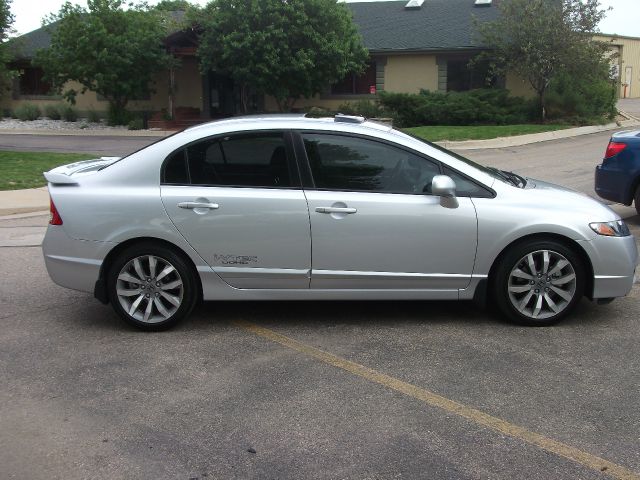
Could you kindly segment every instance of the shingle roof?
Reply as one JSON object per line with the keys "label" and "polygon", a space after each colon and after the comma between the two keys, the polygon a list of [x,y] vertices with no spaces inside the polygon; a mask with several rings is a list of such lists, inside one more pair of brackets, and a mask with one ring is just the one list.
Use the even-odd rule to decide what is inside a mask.
{"label": "shingle roof", "polygon": [[16,59],[30,59],[34,57],[37,50],[50,47],[51,39],[50,29],[55,29],[57,21],[53,23],[15,38],[11,39],[8,43],[8,47]]}
{"label": "shingle roof", "polygon": [[[348,7],[352,10],[355,21],[363,37],[365,47],[373,52],[398,51],[454,50],[481,47],[473,33],[473,19],[474,15],[481,22],[495,19],[497,15],[496,3],[500,0],[493,0],[494,5],[487,7],[474,7],[475,0],[425,0],[420,9],[404,9],[408,0],[390,1],[347,3]],[[55,29],[55,23],[23,35],[10,41],[11,48],[17,58],[32,58],[38,49],[47,48],[50,44],[50,29]],[[178,26],[184,16],[182,12],[171,12]]]}
{"label": "shingle roof", "polygon": [[[19,60],[26,59],[33,59],[37,50],[49,47],[51,42],[51,32],[56,30],[58,21],[57,21],[8,41],[8,46],[14,57]],[[166,26],[170,33],[174,33],[185,27],[185,12],[179,11],[173,11],[171,12],[160,12],[165,15],[167,21]]]}
{"label": "shingle roof", "polygon": [[498,12],[495,4],[499,0],[494,0],[492,6],[474,6],[475,0],[425,0],[420,9],[404,9],[408,0],[399,1],[363,2],[347,4],[353,12],[355,22],[358,26],[364,39],[364,44],[370,51],[437,50],[453,50],[465,48],[477,48],[481,46],[473,33],[473,16],[482,22],[496,19]]}

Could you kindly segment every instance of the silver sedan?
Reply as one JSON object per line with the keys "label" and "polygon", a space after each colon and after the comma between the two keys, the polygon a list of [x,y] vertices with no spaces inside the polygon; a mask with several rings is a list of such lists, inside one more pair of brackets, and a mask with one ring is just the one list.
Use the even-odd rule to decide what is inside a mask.
{"label": "silver sedan", "polygon": [[123,158],[103,158],[62,166],[45,173],[51,198],[51,221],[42,247],[50,278],[63,287],[94,293],[101,302],[110,303],[124,320],[142,329],[163,330],[188,316],[199,300],[476,300],[493,305],[508,319],[526,325],[551,325],[567,315],[583,295],[602,303],[627,294],[631,289],[638,257],[635,241],[618,215],[604,204],[573,191],[508,172],[481,166],[453,153],[389,127],[356,117],[312,119],[301,116],[261,116],[219,121],[189,128]]}

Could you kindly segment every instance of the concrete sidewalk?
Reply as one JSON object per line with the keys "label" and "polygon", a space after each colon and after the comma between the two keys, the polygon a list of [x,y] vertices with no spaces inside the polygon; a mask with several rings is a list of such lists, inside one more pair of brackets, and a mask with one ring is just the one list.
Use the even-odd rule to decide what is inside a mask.
{"label": "concrete sidewalk", "polygon": [[[566,138],[574,137],[623,128],[636,128],[640,126],[640,119],[636,118],[631,115],[625,114],[628,119],[622,122],[599,126],[591,126],[574,128],[542,133],[492,139],[451,142],[446,141],[437,143],[446,148],[456,150],[469,150],[490,149],[512,147]],[[40,212],[47,213],[49,209],[49,198],[47,188],[43,187],[35,189],[0,191],[0,217],[4,216],[34,212]],[[156,136],[167,135],[174,132],[160,131],[122,131],[122,136]],[[60,135],[94,135],[99,133],[86,130],[80,130],[74,134],[67,131]],[[113,132],[101,134],[113,136]],[[51,131],[47,131],[46,135],[51,135]],[[0,133],[8,133],[8,130]],[[16,131],[10,131],[15,135]],[[34,134],[29,132],[23,134]]]}
{"label": "concrete sidewalk", "polygon": [[49,210],[49,194],[46,186],[41,188],[18,190],[14,190],[0,191],[0,217],[10,215],[21,214],[35,212],[42,212],[47,213]]}

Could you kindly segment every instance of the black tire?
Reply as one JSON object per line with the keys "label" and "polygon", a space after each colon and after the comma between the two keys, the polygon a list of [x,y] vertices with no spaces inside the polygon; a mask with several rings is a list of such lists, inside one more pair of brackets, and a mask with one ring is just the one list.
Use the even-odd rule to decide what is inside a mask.
{"label": "black tire", "polygon": [[[586,270],[582,260],[576,252],[563,244],[554,240],[531,240],[522,242],[511,247],[499,261],[493,276],[493,298],[500,312],[513,323],[529,326],[549,326],[557,323],[569,314],[580,300],[584,292],[586,275]],[[547,272],[552,275],[541,275],[544,270],[545,250],[547,254]],[[531,274],[532,270],[529,266],[529,259],[533,259],[535,276]],[[564,265],[564,261],[569,262],[556,273],[554,267]],[[519,278],[522,274],[530,276],[532,278]],[[541,307],[535,315],[537,305]],[[562,291],[559,295],[558,290]]]}
{"label": "black tire", "polygon": [[634,199],[634,204],[638,215],[640,215],[640,184],[636,189]]}
{"label": "black tire", "polygon": [[[149,242],[132,245],[120,253],[111,265],[107,274],[107,289],[110,302],[116,312],[129,324],[144,331],[161,331],[172,327],[191,313],[199,298],[198,285],[193,267],[179,254],[167,247]],[[136,301],[138,302],[131,315],[130,311]],[[152,263],[155,275],[151,275]],[[147,316],[146,310],[151,310]],[[145,275],[140,275],[138,271]]]}

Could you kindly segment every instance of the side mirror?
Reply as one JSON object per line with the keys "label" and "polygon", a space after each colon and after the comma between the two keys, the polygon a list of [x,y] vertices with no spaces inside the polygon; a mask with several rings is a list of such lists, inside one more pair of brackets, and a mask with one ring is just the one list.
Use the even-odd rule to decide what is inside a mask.
{"label": "side mirror", "polygon": [[456,197],[456,186],[454,181],[449,176],[443,175],[435,175],[432,180],[431,190],[433,195],[440,196],[440,204],[446,208],[457,208],[459,204]]}

